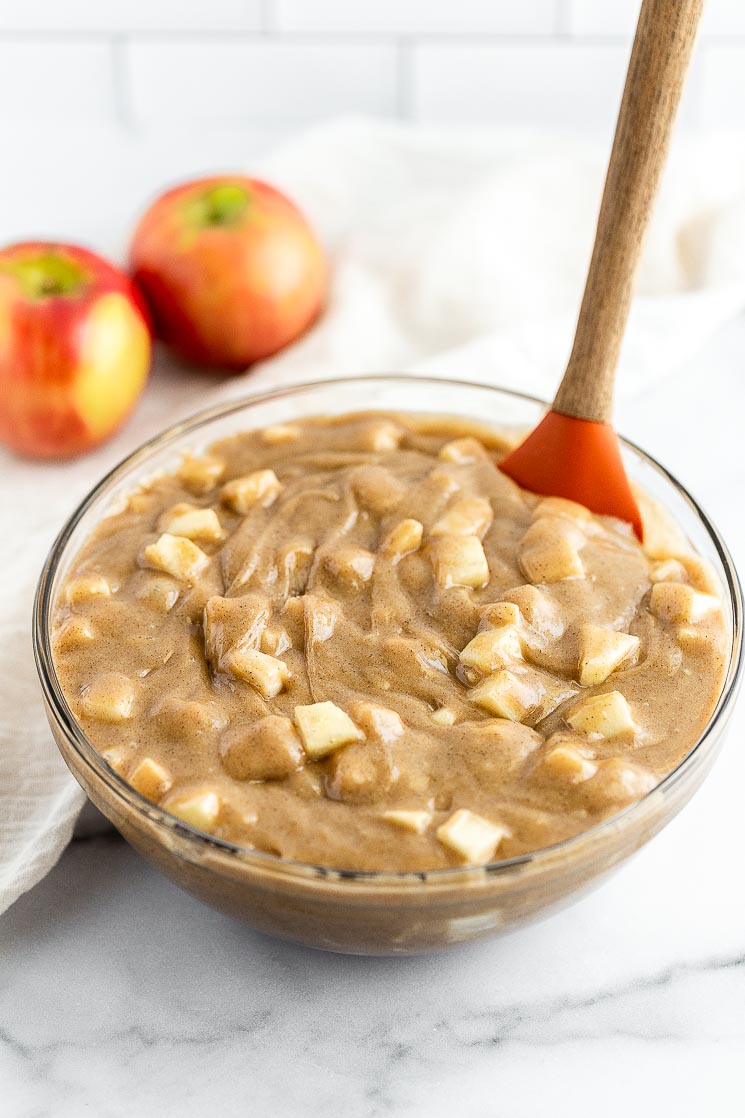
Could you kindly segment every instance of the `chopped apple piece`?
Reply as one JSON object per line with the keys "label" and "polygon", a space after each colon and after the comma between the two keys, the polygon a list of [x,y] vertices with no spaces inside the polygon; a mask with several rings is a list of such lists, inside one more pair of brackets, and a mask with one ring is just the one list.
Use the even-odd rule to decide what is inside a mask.
{"label": "chopped apple piece", "polygon": [[223,765],[228,774],[236,780],[261,781],[282,779],[299,770],[302,766],[304,755],[300,740],[290,719],[284,716],[270,715],[254,722],[233,725],[223,734],[220,745],[220,752]]}
{"label": "chopped apple piece", "polygon": [[676,559],[667,559],[655,563],[651,568],[649,577],[652,583],[667,581],[682,583],[687,582],[688,578],[686,570],[682,563]]}
{"label": "chopped apple piece", "polygon": [[187,489],[196,495],[203,495],[209,492],[218,485],[225,473],[225,464],[217,458],[208,455],[197,457],[186,455],[183,460],[178,471],[179,478]]}
{"label": "chopped apple piece", "polygon": [[398,425],[386,420],[381,420],[369,424],[362,439],[363,449],[379,452],[393,451],[399,447],[404,435],[403,429]]}
{"label": "chopped apple piece", "polygon": [[394,742],[404,734],[404,725],[399,715],[395,710],[365,700],[361,700],[354,703],[351,707],[351,713],[355,722],[363,731],[366,737],[386,743]]}
{"label": "chopped apple piece", "polygon": [[248,682],[266,699],[273,698],[284,689],[290,676],[287,666],[282,660],[262,652],[253,647],[242,643],[237,645],[223,657],[221,667],[233,675]]}
{"label": "chopped apple piece", "polygon": [[175,578],[188,583],[194,583],[209,564],[209,558],[193,541],[164,532],[156,542],[144,548],[143,557],[146,563],[155,568],[161,570]]}
{"label": "chopped apple piece", "polygon": [[438,457],[443,461],[460,465],[466,464],[485,459],[488,455],[482,443],[472,437],[465,437],[448,442],[441,447]]}
{"label": "chopped apple piece", "polygon": [[431,713],[430,718],[431,716],[432,721],[441,726],[451,726],[455,724],[456,720],[456,716],[454,712],[448,708],[441,707]]}
{"label": "chopped apple piece", "polygon": [[192,540],[202,539],[211,542],[217,542],[223,540],[226,534],[220,523],[216,513],[213,508],[198,508],[182,503],[170,509],[161,519],[160,527],[162,531]]}
{"label": "chopped apple piece", "polygon": [[126,775],[126,771],[128,764],[128,756],[125,750],[118,746],[112,746],[103,750],[101,755],[110,767],[119,775],[123,777]]}
{"label": "chopped apple piece", "polygon": [[156,804],[173,784],[170,773],[162,766],[151,758],[146,757],[139,762],[127,779],[129,784],[145,798]]}
{"label": "chopped apple piece", "polygon": [[654,788],[658,779],[647,769],[635,763],[619,757],[611,757],[598,764],[598,771],[586,787],[585,793],[591,800],[604,806],[610,804],[624,805],[640,798]]}
{"label": "chopped apple piece", "polygon": [[521,678],[511,671],[503,669],[491,674],[468,692],[469,699],[475,704],[493,715],[520,723],[530,711],[537,707],[542,696],[542,689],[526,678]]}
{"label": "chopped apple piece", "polygon": [[270,627],[263,630],[260,640],[260,650],[267,655],[277,657],[291,647],[292,643],[286,630],[280,627]]}
{"label": "chopped apple piece", "polygon": [[722,652],[721,640],[717,634],[711,631],[705,626],[696,626],[680,625],[677,630],[676,635],[680,648],[687,653],[694,655],[700,654],[706,651],[714,651],[718,653]]}
{"label": "chopped apple piece", "polygon": [[339,582],[354,590],[358,590],[370,580],[373,574],[376,556],[366,549],[349,547],[339,549],[326,555],[324,559],[324,565]]}
{"label": "chopped apple piece", "polygon": [[592,777],[597,770],[597,764],[592,760],[583,754],[580,748],[569,744],[561,744],[550,748],[544,758],[543,763],[553,774],[571,783],[580,783]]}
{"label": "chopped apple piece", "polygon": [[517,604],[524,621],[540,636],[553,639],[557,639],[564,633],[564,624],[559,610],[556,603],[546,591],[532,585],[527,584],[516,588],[504,595],[505,601]]}
{"label": "chopped apple piece", "polygon": [[466,645],[460,654],[460,662],[467,667],[475,668],[484,676],[521,658],[521,645],[517,627],[505,624],[498,627],[481,631]]}
{"label": "chopped apple piece", "polygon": [[235,479],[225,484],[221,491],[221,501],[239,515],[245,515],[256,505],[266,508],[270,506],[275,502],[281,491],[281,484],[273,470],[269,469],[262,469],[240,478]]}
{"label": "chopped apple piece", "polygon": [[79,576],[67,584],[65,591],[65,598],[68,603],[75,605],[93,599],[110,597],[111,589],[109,582],[103,575],[96,573]]}
{"label": "chopped apple piece", "polygon": [[477,536],[482,540],[493,520],[493,511],[490,503],[487,499],[478,497],[457,499],[436,522],[429,531],[432,537],[447,535],[460,536]]}
{"label": "chopped apple piece", "polygon": [[708,594],[719,596],[721,592],[720,584],[714,569],[708,561],[700,556],[686,555],[681,560],[690,581],[694,588]]}
{"label": "chopped apple piece", "polygon": [[261,437],[263,442],[268,445],[280,445],[296,441],[299,436],[299,429],[295,426],[288,424],[276,424],[266,427],[261,433]]}
{"label": "chopped apple piece", "polygon": [[512,602],[496,602],[487,606],[481,611],[480,620],[480,626],[482,630],[488,628],[498,628],[504,626],[511,626],[518,627],[522,622],[523,618],[519,606]]}
{"label": "chopped apple piece", "polygon": [[97,676],[81,690],[81,706],[84,713],[90,717],[107,722],[118,722],[127,720],[131,717],[135,694],[133,683],[127,676],[117,672],[107,672]]}
{"label": "chopped apple piece", "polygon": [[551,540],[534,544],[521,550],[519,561],[521,568],[529,580],[534,583],[553,583],[569,578],[584,576],[584,567],[578,550],[570,540],[560,535]]}
{"label": "chopped apple piece", "polygon": [[54,644],[57,652],[63,652],[78,648],[88,643],[94,639],[94,633],[90,623],[86,618],[78,616],[72,616],[65,621],[54,634]]}
{"label": "chopped apple piece", "polygon": [[314,760],[324,757],[343,746],[364,739],[364,735],[347,714],[332,702],[326,701],[317,703],[295,707],[295,720],[307,753]]}
{"label": "chopped apple piece", "polygon": [[425,810],[389,810],[382,813],[382,819],[396,827],[420,835],[424,833],[432,821],[432,812]]}
{"label": "chopped apple piece", "polygon": [[161,613],[168,613],[174,607],[180,595],[179,585],[169,577],[164,577],[150,574],[138,589],[136,595],[139,600],[144,602],[151,608]]}
{"label": "chopped apple piece", "polygon": [[629,705],[624,695],[617,691],[613,691],[604,694],[589,696],[573,707],[567,716],[566,721],[575,731],[597,738],[611,738],[626,734],[633,734],[636,728]]}
{"label": "chopped apple piece", "polygon": [[220,800],[216,792],[209,790],[182,796],[167,803],[166,808],[170,813],[191,827],[208,834],[213,832],[221,807]]}
{"label": "chopped apple piece", "polygon": [[423,525],[417,520],[410,517],[401,521],[393,527],[389,531],[381,542],[380,549],[382,554],[392,558],[395,564],[405,556],[417,550],[421,545],[423,534]]}
{"label": "chopped apple piece", "polygon": [[444,823],[437,830],[437,836],[440,842],[459,855],[469,864],[482,865],[492,860],[501,842],[511,834],[506,827],[494,823],[467,809],[459,809]]}
{"label": "chopped apple piece", "polygon": [[636,653],[640,644],[639,638],[631,635],[593,624],[586,624],[581,627],[580,638],[579,682],[584,686],[594,686],[602,683],[626,661]]}
{"label": "chopped apple piece", "polygon": [[489,582],[489,568],[481,541],[477,537],[443,536],[438,538],[433,547],[433,558],[435,578],[442,590],[458,586],[476,588],[484,587]]}
{"label": "chopped apple piece", "polygon": [[538,502],[533,511],[533,520],[546,516],[550,516],[562,518],[575,522],[585,527],[592,521],[592,513],[584,506],[569,499],[558,497],[545,497]]}
{"label": "chopped apple piece", "polygon": [[697,591],[687,584],[667,582],[657,582],[652,588],[650,599],[651,612],[662,619],[687,623],[698,622],[718,609],[720,604],[717,597]]}

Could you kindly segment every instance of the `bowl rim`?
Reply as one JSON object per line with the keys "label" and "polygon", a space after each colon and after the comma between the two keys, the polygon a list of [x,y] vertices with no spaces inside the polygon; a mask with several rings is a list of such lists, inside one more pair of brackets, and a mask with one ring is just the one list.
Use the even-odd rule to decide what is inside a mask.
{"label": "bowl rim", "polygon": [[213,421],[257,405],[319,389],[375,383],[480,389],[546,408],[551,405],[539,396],[492,384],[459,378],[388,372],[304,381],[257,393],[249,393],[200,410],[145,441],[108,471],[71,513],[53,542],[41,572],[33,601],[32,636],[35,663],[47,709],[86,768],[93,771],[116,797],[125,800],[139,815],[187,841],[202,852],[207,849],[235,857],[241,856],[266,868],[338,880],[422,887],[422,882],[445,883],[477,870],[489,878],[557,858],[624,824],[630,824],[652,798],[669,792],[698,760],[719,726],[726,722],[742,681],[745,653],[743,638],[743,591],[730,551],[707,513],[670,471],[634,442],[619,435],[620,441],[673,487],[695,515],[710,538],[725,573],[725,586],[732,612],[731,650],[720,695],[702,733],[679,763],[643,797],[578,834],[539,849],[476,867],[464,866],[412,871],[344,869],[291,859],[232,842],[198,830],[143,797],[110,767],[83,731],[65,697],[56,672],[51,646],[52,590],[55,576],[73,534],[93,504],[124,474],[183,436],[194,435]]}

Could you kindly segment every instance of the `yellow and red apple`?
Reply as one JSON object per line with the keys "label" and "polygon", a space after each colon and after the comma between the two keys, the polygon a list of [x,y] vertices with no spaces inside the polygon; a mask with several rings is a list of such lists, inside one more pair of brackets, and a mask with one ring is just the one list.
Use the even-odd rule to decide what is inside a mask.
{"label": "yellow and red apple", "polygon": [[208,178],[183,184],[162,194],[147,210],[135,231],[130,250],[132,276],[146,296],[159,336],[182,356],[195,364],[239,369],[271,355],[297,338],[313,323],[323,307],[327,288],[327,266],[324,253],[309,223],[291,201],[273,187],[259,180],[237,175]]}
{"label": "yellow and red apple", "polygon": [[119,427],[144,388],[150,366],[151,335],[145,307],[131,279],[98,255],[75,245],[28,241],[0,249],[0,441],[21,453],[42,459],[77,455],[102,442]]}

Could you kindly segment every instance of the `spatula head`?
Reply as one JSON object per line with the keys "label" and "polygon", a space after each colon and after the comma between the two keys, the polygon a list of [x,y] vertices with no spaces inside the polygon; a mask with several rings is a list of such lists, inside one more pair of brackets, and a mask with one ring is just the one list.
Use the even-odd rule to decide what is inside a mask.
{"label": "spatula head", "polygon": [[639,540],[643,538],[642,519],[623,466],[617,435],[609,424],[570,417],[551,410],[530,435],[500,463],[500,469],[523,488],[541,495],[567,498],[584,505],[596,514],[612,516],[630,522]]}

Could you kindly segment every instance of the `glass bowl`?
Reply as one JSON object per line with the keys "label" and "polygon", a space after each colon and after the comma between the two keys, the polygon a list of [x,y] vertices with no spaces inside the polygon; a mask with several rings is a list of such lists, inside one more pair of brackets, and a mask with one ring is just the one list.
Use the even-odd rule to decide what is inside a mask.
{"label": "glass bowl", "polygon": [[177,425],[135,451],[98,484],[61,530],[42,571],[34,608],[34,648],[49,723],[65,762],[91,799],[136,849],[178,884],[202,900],[264,932],[322,949],[363,954],[408,954],[437,949],[515,927],[551,911],[583,893],[642,846],[682,808],[702,782],[720,748],[740,680],[742,656],[742,596],[732,559],[712,523],[684,488],[657,461],[626,441],[622,452],[630,478],[670,511],[697,551],[713,564],[724,588],[724,604],[730,635],[729,658],[722,692],[706,729],[684,760],[644,798],[583,834],[536,852],[477,868],[398,873],[343,871],[289,861],[201,834],[143,798],[109,767],[80,728],[62,692],[51,653],[51,630],[58,592],[75,554],[102,517],[135,485],[151,475],[177,467],[184,450],[202,451],[215,441],[244,430],[312,415],[336,414],[363,409],[388,409],[471,417],[500,428],[532,428],[547,405],[535,398],[471,382],[388,375],[309,383],[223,404]]}

